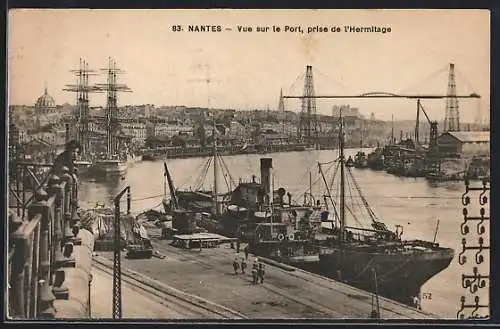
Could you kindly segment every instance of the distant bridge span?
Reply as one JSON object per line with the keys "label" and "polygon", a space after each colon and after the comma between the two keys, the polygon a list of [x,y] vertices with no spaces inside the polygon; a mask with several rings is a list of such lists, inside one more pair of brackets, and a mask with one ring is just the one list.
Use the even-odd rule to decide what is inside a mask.
{"label": "distant bridge span", "polygon": [[472,93],[468,95],[458,95],[454,96],[448,95],[425,95],[427,94],[420,95],[402,94],[398,94],[387,92],[373,91],[375,92],[371,92],[355,95],[329,95],[307,96],[283,96],[283,98],[296,99],[311,98],[315,98],[322,99],[320,98],[331,99],[336,99],[359,98],[395,98],[418,99],[434,99],[457,98],[481,98],[481,96],[476,93]]}

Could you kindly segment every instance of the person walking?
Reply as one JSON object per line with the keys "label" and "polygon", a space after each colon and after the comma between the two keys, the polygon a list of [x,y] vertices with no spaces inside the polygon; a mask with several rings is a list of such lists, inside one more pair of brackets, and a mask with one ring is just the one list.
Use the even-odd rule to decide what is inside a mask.
{"label": "person walking", "polygon": [[239,264],[238,259],[236,256],[233,262],[233,267],[235,275],[238,275]]}
{"label": "person walking", "polygon": [[257,284],[258,282],[258,265],[257,263],[253,263],[252,270],[252,272],[253,284]]}
{"label": "person walking", "polygon": [[260,280],[261,285],[264,281],[264,275],[265,273],[264,266],[261,262],[258,266],[258,279],[260,279]]}
{"label": "person walking", "polygon": [[242,259],[241,262],[241,273],[244,274],[245,274],[245,271],[247,267],[247,264],[245,259]]}
{"label": "person walking", "polygon": [[244,248],[245,260],[248,260],[249,249],[248,245]]}

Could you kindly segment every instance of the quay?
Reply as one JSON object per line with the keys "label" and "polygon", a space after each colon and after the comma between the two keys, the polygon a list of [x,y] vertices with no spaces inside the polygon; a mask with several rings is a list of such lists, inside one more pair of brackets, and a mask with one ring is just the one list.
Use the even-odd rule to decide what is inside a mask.
{"label": "quay", "polygon": [[[191,304],[204,305],[221,318],[238,319],[367,319],[372,311],[374,302],[370,293],[324,277],[295,268],[275,266],[263,259],[259,260],[266,265],[265,283],[253,285],[250,270],[243,274],[234,275],[232,263],[236,255],[241,259],[245,253],[236,254],[235,249],[222,245],[217,248],[195,249],[179,249],[170,245],[170,241],[159,239],[160,233],[148,228],[155,249],[162,257],[147,259],[127,259],[122,256],[122,275],[135,278],[144,284],[167,293]],[[380,319],[436,319],[436,316],[379,296]],[[94,258],[94,263],[102,267],[112,268],[113,252],[98,252]],[[137,303],[133,300],[124,299],[122,301],[125,309],[127,303]],[[249,254],[248,262],[250,267],[254,256]]]}
{"label": "quay", "polygon": [[[128,259],[121,252],[121,273],[118,277],[123,286],[118,297],[123,303],[123,313],[117,318],[153,318],[166,320],[187,319],[368,319],[375,309],[375,298],[372,294],[333,280],[290,267],[276,266],[271,262],[261,259],[266,265],[265,283],[253,284],[249,273],[253,256],[248,259],[248,273],[235,275],[232,266],[235,257],[244,258],[244,253],[237,254],[228,245],[232,240],[211,237],[226,243],[212,248],[178,249],[162,238],[160,228],[149,226],[148,231],[156,256],[149,259]],[[9,287],[8,292],[9,319],[116,319],[113,309],[113,251],[94,252],[99,232],[94,232],[92,219],[79,210],[79,185],[67,167],[63,169],[64,174],[59,177],[49,171],[50,164],[43,165],[19,163],[11,163],[13,169],[9,189],[9,233],[8,276]],[[435,316],[379,296],[380,319],[435,319]],[[36,172],[34,168],[45,168],[43,172]],[[177,240],[187,240],[184,236],[178,235]],[[203,238],[198,235],[195,240]]]}
{"label": "quay", "polygon": [[[294,268],[279,266],[261,259],[266,265],[265,283],[253,284],[249,273],[235,275],[232,266],[235,256],[244,257],[243,253],[236,255],[235,250],[226,245],[213,248],[179,249],[170,245],[170,241],[161,239],[161,229],[154,227],[147,227],[157,256],[150,259],[126,259],[122,253],[121,280],[123,288],[120,296],[123,306],[122,318],[151,318],[167,320],[184,319],[335,319],[368,319],[374,308],[374,295],[330,279]],[[9,276],[8,302],[10,319],[110,319],[112,311],[113,252],[94,252],[96,237],[88,217],[80,216],[78,209],[78,187],[68,169],[61,178],[47,172],[40,186],[26,186],[19,190],[33,197],[32,201],[11,191],[11,197],[17,200],[17,206],[26,211],[9,211],[9,252],[8,256]],[[379,296],[380,319],[435,319],[435,316]],[[248,260],[249,268],[253,258],[251,254]],[[19,169],[26,170],[27,165]]]}

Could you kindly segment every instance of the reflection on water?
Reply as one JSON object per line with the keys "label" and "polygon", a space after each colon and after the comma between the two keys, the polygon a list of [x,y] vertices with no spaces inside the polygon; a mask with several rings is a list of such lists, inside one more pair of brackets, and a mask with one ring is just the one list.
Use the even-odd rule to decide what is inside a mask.
{"label": "reflection on water", "polygon": [[[375,172],[368,169],[360,170],[352,168],[352,172],[377,216],[393,230],[396,224],[404,225],[404,239],[414,239],[433,240],[438,219],[440,223],[436,241],[445,246],[454,248],[457,256],[462,248],[461,243],[460,225],[463,221],[461,198],[464,188],[463,182],[429,182],[422,178],[401,178],[382,172]],[[237,185],[239,179],[249,181],[252,175],[260,176],[259,159],[263,157],[272,157],[274,170],[274,188],[283,187],[293,195],[293,201],[302,202],[304,193],[309,190],[309,172],[311,172],[314,196],[324,194],[323,183],[318,172],[318,161],[325,163],[337,159],[338,155],[334,150],[294,152],[264,155],[259,154],[228,156],[224,157],[224,162],[231,172],[227,175],[219,175],[218,184],[220,192],[225,192]],[[108,183],[83,183],[80,190],[83,203],[105,202],[110,206],[114,196],[126,186],[130,184],[132,196],[132,212],[138,212],[160,205],[164,189],[163,161],[134,163],[130,166],[126,179]],[[462,274],[472,273],[474,255],[470,254],[468,264],[459,265],[456,256],[448,268],[430,280],[422,288],[422,293],[427,293],[422,301],[424,310],[449,318],[455,318],[459,307],[460,298],[465,292],[461,282]],[[201,174],[205,173],[204,188],[211,189],[213,184],[213,168],[205,170],[204,165],[208,158],[193,158],[191,159],[170,159],[168,163],[176,188],[188,189],[193,187]],[[489,254],[484,252],[486,265],[481,267],[483,274],[489,274]],[[479,215],[479,208],[474,201],[469,208],[469,215]],[[481,298],[481,303],[488,300],[488,292],[486,287]],[[359,150],[346,150],[346,156],[353,155]],[[331,163],[324,165],[323,169],[336,166]],[[489,241],[489,236],[485,233],[485,241]],[[471,243],[478,238],[471,236]],[[336,194],[335,185],[331,194]]]}

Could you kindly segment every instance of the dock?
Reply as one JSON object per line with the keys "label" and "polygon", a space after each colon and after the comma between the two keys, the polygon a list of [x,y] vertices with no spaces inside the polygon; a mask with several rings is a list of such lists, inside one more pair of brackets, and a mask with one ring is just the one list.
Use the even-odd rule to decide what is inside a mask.
{"label": "dock", "polygon": [[[158,258],[131,260],[122,258],[122,270],[151,285],[160,285],[169,290],[171,295],[177,294],[179,298],[202,299],[217,309],[224,310],[224,318],[273,319],[368,319],[372,310],[372,294],[333,280],[295,268],[292,272],[288,267],[275,266],[267,262],[264,284],[253,284],[249,269],[246,274],[235,274],[232,265],[236,255],[241,259],[245,257],[243,251],[238,254],[230,246],[222,245],[216,248],[187,250],[176,248],[170,245],[170,241],[153,239],[155,235],[152,231],[154,249],[163,257]],[[381,319],[437,319],[436,315],[430,314],[388,299],[379,297]],[[94,256],[94,261],[111,268],[113,254],[109,252],[101,252]],[[254,256],[250,254],[247,262],[250,269]],[[123,305],[136,301],[122,299]]]}

